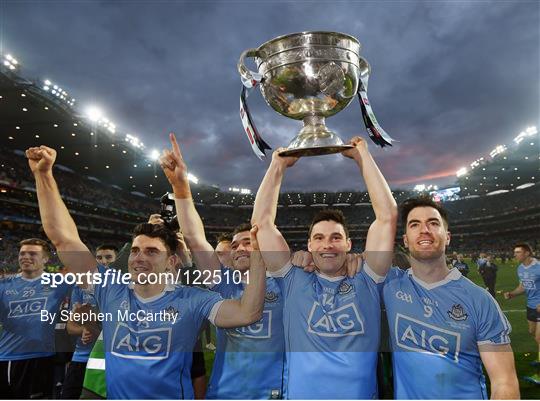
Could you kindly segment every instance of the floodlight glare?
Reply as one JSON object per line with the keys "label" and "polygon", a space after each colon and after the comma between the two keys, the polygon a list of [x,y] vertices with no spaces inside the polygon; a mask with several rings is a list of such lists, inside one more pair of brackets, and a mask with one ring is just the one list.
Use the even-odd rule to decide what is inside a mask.
{"label": "floodlight glare", "polygon": [[198,184],[199,180],[197,177],[190,173],[188,173],[187,178],[188,176],[188,180],[196,184]]}
{"label": "floodlight glare", "polygon": [[86,114],[89,119],[94,122],[98,121],[103,115],[102,111],[98,108],[94,106],[90,106],[86,111]]}
{"label": "floodlight glare", "polygon": [[45,85],[50,86],[51,85],[51,81],[47,79],[44,81]]}
{"label": "floodlight glare", "polygon": [[457,169],[456,176],[459,177],[460,177],[466,174],[467,172],[467,171],[466,167],[463,167],[458,170]]}
{"label": "floodlight glare", "polygon": [[155,161],[159,158],[160,154],[158,150],[154,149],[153,149],[150,155],[150,159],[154,161]]}

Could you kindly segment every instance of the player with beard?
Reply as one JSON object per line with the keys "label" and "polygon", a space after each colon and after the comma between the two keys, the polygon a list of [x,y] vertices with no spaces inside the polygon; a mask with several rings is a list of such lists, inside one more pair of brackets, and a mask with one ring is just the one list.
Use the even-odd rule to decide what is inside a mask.
{"label": "player with beard", "polygon": [[388,273],[383,290],[383,299],[386,307],[391,336],[393,355],[395,399],[487,399],[485,380],[482,371],[482,361],[489,376],[491,384],[491,398],[496,399],[519,399],[519,389],[509,335],[511,328],[506,318],[490,294],[461,275],[457,268],[449,269],[446,264],[445,251],[450,241],[447,215],[444,209],[429,198],[415,198],[407,201],[401,206],[402,222],[405,232],[403,240],[410,253],[411,268],[406,271],[394,268]]}
{"label": "player with beard", "polygon": [[50,244],[40,239],[32,238],[21,241],[18,260],[20,269],[20,274],[0,280],[0,318],[3,328],[0,334],[0,397],[19,399],[40,398],[51,398],[53,387],[53,357],[55,353],[55,325],[40,319],[41,309],[56,314],[61,303],[67,295],[71,286],[64,284],[54,287],[49,284],[42,284],[41,280],[45,265],[51,257]]}
{"label": "player with beard", "polygon": [[366,262],[363,269],[352,277],[347,277],[347,253],[351,250],[352,244],[343,214],[339,211],[323,210],[315,216],[309,230],[308,249],[312,254],[316,270],[315,274],[292,267],[289,246],[275,225],[277,206],[281,183],[286,169],[294,165],[298,158],[278,156],[280,149],[276,150],[256,197],[252,221],[259,229],[258,238],[267,270],[280,284],[285,301],[284,318],[288,373],[288,397],[292,399],[368,399],[377,398],[377,383],[376,372],[380,333],[380,304],[378,283],[382,282],[392,262],[397,215],[397,207],[387,183],[370,155],[365,140],[355,136],[350,143],[354,147],[343,152],[343,156],[353,159],[359,167],[371,199],[376,218],[369,229],[364,252]]}
{"label": "player with beard", "polygon": [[[284,345],[282,320],[283,300],[277,284],[273,278],[267,278],[265,302],[262,319],[251,325],[234,329],[217,329],[217,347],[206,399],[260,399],[279,398],[283,397],[284,377]],[[246,283],[252,280],[250,266],[252,247],[249,224],[241,225],[234,230],[230,248],[230,266],[221,265],[217,254],[207,240],[202,221],[195,208],[187,176],[187,168],[174,135],[170,134],[172,151],[166,150],[160,162],[174,191],[177,215],[187,244],[192,253],[198,268],[205,273],[202,277],[212,277],[209,288],[227,299],[239,299],[245,291]],[[241,280],[234,278],[241,276]]]}
{"label": "player with beard", "polygon": [[[192,353],[199,330],[204,319],[212,321],[216,326],[229,328],[249,325],[261,318],[264,299],[265,272],[258,252],[253,253],[250,280],[240,300],[223,300],[219,295],[203,289],[173,285],[161,278],[154,283],[147,281],[151,273],[162,278],[165,272],[173,270],[177,263],[176,251],[178,243],[176,234],[160,225],[142,224],[135,228],[127,267],[131,275],[131,284],[111,283],[111,277],[103,266],[98,265],[85,244],[80,240],[76,226],[60,195],[52,170],[56,155],[54,150],[45,146],[26,150],[30,168],[36,180],[36,190],[42,222],[45,232],[58,251],[61,261],[74,272],[84,273],[89,272],[101,278],[101,282],[95,285],[91,282],[83,284],[95,297],[101,312],[113,318],[103,320],[103,334],[106,350],[106,367],[107,397],[115,399],[147,399],[151,398],[182,399],[192,399],[194,395],[190,375]],[[119,319],[117,311],[127,312],[137,318]],[[256,227],[252,232],[252,240],[256,248]],[[148,319],[148,314],[156,315],[161,314],[162,318]]]}

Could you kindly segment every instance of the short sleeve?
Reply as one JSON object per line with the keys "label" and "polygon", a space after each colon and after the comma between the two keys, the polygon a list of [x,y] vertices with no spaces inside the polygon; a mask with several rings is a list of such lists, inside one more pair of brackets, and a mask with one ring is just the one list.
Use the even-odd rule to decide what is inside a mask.
{"label": "short sleeve", "polygon": [[378,284],[382,284],[385,280],[386,276],[381,276],[374,272],[369,266],[365,260],[362,261],[362,265],[361,274],[362,274],[366,276],[366,278],[370,279],[373,283]]}
{"label": "short sleeve", "polygon": [[186,288],[191,292],[190,297],[192,299],[195,310],[196,315],[200,316],[202,320],[207,319],[213,324],[215,324],[215,319],[222,303],[223,299],[218,293],[204,289],[196,288]]}
{"label": "short sleeve", "polygon": [[269,270],[268,275],[273,278],[274,278],[284,297],[287,298],[291,292],[291,289],[295,281],[295,276],[300,272],[306,274],[301,267],[295,266],[290,261],[280,269],[276,271],[270,272]]}
{"label": "short sleeve", "polygon": [[478,306],[477,338],[477,342],[479,345],[484,344],[507,344],[511,343],[509,335],[511,331],[511,326],[495,299],[484,289],[480,289],[480,294]]}
{"label": "short sleeve", "polygon": [[97,272],[93,272],[92,283],[85,289],[82,290],[92,295],[95,299],[100,310],[106,310],[107,298],[110,292],[122,288],[122,289],[127,285],[113,282],[112,276],[119,271],[112,269],[108,269],[102,265],[98,264],[97,267]]}

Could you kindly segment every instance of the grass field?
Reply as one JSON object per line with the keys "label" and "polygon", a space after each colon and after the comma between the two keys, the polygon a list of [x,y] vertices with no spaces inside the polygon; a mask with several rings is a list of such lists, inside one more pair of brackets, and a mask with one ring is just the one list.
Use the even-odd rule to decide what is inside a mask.
{"label": "grass field", "polygon": [[[526,300],[524,295],[510,300],[505,300],[502,293],[505,291],[513,290],[518,284],[516,271],[516,264],[513,260],[504,264],[495,261],[499,267],[496,286],[497,296],[496,298],[512,326],[511,340],[515,355],[516,367],[519,380],[522,399],[540,399],[540,386],[536,386],[521,379],[522,376],[527,376],[533,374],[535,369],[529,364],[538,357],[538,347],[535,341],[528,333],[526,318]],[[469,279],[479,285],[484,286],[481,278],[473,265],[467,259],[467,262],[471,268]],[[205,352],[205,358],[207,371],[209,375],[211,371],[214,354],[213,352]]]}
{"label": "grass field", "polygon": [[[515,355],[516,367],[518,376],[520,383],[521,397],[524,399],[540,399],[540,387],[524,381],[520,378],[532,374],[536,371],[529,363],[538,358],[538,347],[532,336],[528,334],[526,318],[526,299],[524,295],[506,301],[503,296],[503,292],[513,290],[518,284],[517,273],[516,275],[517,266],[516,262],[512,261],[503,264],[496,261],[499,267],[497,275],[496,289],[497,293],[496,298],[512,326],[511,340]],[[471,268],[469,276],[471,280],[479,285],[483,286],[483,282],[476,269],[468,260],[467,262]]]}

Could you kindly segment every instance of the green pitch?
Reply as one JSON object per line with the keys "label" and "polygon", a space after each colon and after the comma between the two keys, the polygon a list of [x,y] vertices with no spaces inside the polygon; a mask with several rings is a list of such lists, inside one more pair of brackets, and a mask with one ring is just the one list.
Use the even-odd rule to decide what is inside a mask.
{"label": "green pitch", "polygon": [[[517,263],[512,260],[503,264],[498,260],[495,261],[499,268],[497,273],[496,292],[496,298],[512,326],[511,340],[513,349],[515,354],[516,368],[520,385],[521,397],[524,399],[540,399],[540,386],[536,386],[522,380],[522,376],[529,376],[535,373],[535,368],[531,367],[530,363],[538,358],[538,347],[532,336],[528,334],[526,315],[526,299],[524,295],[509,300],[505,300],[503,296],[503,292],[512,290],[518,285],[517,270]],[[481,278],[477,271],[475,266],[467,260],[471,270],[468,278],[480,286],[485,287]]]}
{"label": "green pitch", "polygon": [[[513,261],[502,264],[499,260],[495,260],[499,267],[497,278],[496,288],[497,294],[496,298],[511,324],[512,328],[511,339],[515,355],[516,367],[520,385],[521,399],[540,399],[540,386],[536,386],[530,383],[523,381],[521,377],[531,375],[535,373],[535,368],[531,367],[529,363],[538,358],[538,347],[532,336],[528,335],[525,309],[526,305],[526,300],[524,295],[510,300],[503,299],[503,292],[513,290],[518,284],[517,273],[516,275],[517,264]],[[480,286],[484,287],[483,282],[475,267],[468,259],[467,261],[471,270],[468,278]],[[211,371],[214,354],[213,352],[205,352],[205,359],[207,371],[209,377]]]}

